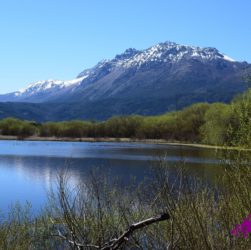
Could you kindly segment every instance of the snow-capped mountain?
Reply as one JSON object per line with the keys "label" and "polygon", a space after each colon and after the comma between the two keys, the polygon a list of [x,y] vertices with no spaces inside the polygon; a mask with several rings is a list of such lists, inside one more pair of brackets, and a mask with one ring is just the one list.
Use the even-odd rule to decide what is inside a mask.
{"label": "snow-capped mountain", "polygon": [[[41,81],[34,82],[28,85],[27,87],[13,93],[11,93],[2,96],[2,100],[7,101],[19,101],[40,102],[45,101],[54,95],[58,92],[69,91],[73,91],[76,87],[80,85],[83,80],[89,76],[84,76],[71,80],[66,81],[58,80],[52,80],[52,79]],[[1,97],[0,95],[0,99],[1,101]]]}
{"label": "snow-capped mountain", "polygon": [[85,70],[78,75],[76,79],[67,81],[57,80],[50,80],[38,81],[30,84],[25,88],[10,94],[0,96],[0,101],[18,101],[41,102],[48,100],[53,97],[53,93],[57,96],[66,92],[73,92],[85,80],[89,83],[99,79],[104,76],[117,69],[123,70],[132,68],[138,70],[141,68],[150,64],[177,63],[183,60],[197,59],[205,62],[219,60],[230,62],[236,62],[233,59],[221,53],[216,48],[204,48],[181,45],[171,42],[166,42],[155,45],[145,50],[128,49],[122,54],[118,55],[112,60],[104,60],[98,63],[97,65],[90,69]]}
{"label": "snow-capped mountain", "polygon": [[[181,45],[171,42],[166,42],[155,45],[145,50],[128,49],[122,54],[117,56],[112,60],[104,60],[94,67],[95,71],[99,68],[102,68],[109,65],[110,70],[111,70],[117,67],[128,68],[135,67],[139,68],[144,65],[152,62],[165,63],[174,63],[183,60],[195,59],[207,61],[220,59],[226,61],[235,62],[235,60],[221,53],[215,48],[204,48],[189,46]],[[83,73],[85,74],[91,70],[86,71],[79,74],[79,77],[81,77]]]}
{"label": "snow-capped mountain", "polygon": [[[205,48],[183,45],[171,42],[166,42],[157,44],[145,50],[138,50],[131,48],[109,60],[103,60],[93,67],[82,71],[75,79],[68,81],[50,80],[34,82],[23,89],[16,92],[4,95],[0,95],[0,101],[5,102],[52,103],[68,104],[68,110],[73,108],[76,104],[76,109],[80,109],[81,104],[84,110],[78,111],[71,110],[71,115],[76,115],[77,119],[81,111],[81,117],[96,118],[102,119],[115,114],[128,114],[132,113],[147,114],[153,114],[163,112],[174,109],[175,105],[181,107],[199,101],[229,101],[235,94],[244,90],[244,85],[241,78],[250,71],[250,64],[243,62],[238,62],[214,48],[209,47]],[[107,109],[104,113],[103,109]]]}

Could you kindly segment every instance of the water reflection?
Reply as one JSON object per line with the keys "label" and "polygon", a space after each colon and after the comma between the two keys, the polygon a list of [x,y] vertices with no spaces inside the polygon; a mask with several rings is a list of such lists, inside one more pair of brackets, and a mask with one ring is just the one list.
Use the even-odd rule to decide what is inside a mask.
{"label": "water reflection", "polygon": [[119,176],[124,183],[129,183],[133,176],[138,183],[145,178],[151,178],[154,174],[152,168],[153,163],[156,163],[159,157],[164,155],[167,162],[170,167],[170,174],[175,176],[178,164],[181,160],[186,162],[186,169],[191,176],[195,175],[207,181],[212,182],[221,171],[216,158],[214,150],[203,149],[188,147],[133,143],[84,143],[56,142],[0,141],[0,187],[1,201],[0,208],[5,211],[10,204],[18,200],[23,203],[26,200],[31,201],[36,210],[44,204],[46,200],[46,191],[53,185],[55,185],[58,173],[62,170],[67,170],[73,183],[88,180],[90,173],[95,167],[99,167],[103,172],[108,173],[112,176]]}

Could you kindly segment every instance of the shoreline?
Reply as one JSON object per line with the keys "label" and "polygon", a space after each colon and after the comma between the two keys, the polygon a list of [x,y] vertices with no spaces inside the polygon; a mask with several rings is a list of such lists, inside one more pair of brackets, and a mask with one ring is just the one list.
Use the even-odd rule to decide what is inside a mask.
{"label": "shoreline", "polygon": [[33,136],[22,138],[21,138],[17,136],[10,136],[0,135],[0,141],[5,141],[3,140],[9,141],[13,140],[14,141],[39,141],[72,142],[111,142],[132,143],[136,143],[157,144],[169,145],[178,146],[186,146],[199,148],[212,149],[216,149],[214,150],[220,149],[241,150],[249,151],[251,149],[247,149],[238,147],[233,147],[219,146],[203,144],[198,143],[184,142],[170,141],[163,139],[148,139],[126,138],[122,138],[100,137],[99,138],[89,137],[76,138],[70,137],[47,137]]}

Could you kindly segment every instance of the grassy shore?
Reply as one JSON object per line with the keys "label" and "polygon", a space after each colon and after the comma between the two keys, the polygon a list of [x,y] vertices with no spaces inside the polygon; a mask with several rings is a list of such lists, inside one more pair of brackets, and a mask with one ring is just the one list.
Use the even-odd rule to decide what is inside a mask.
{"label": "grassy shore", "polygon": [[220,146],[203,144],[197,143],[187,142],[171,141],[163,139],[149,139],[127,138],[123,138],[101,137],[97,138],[91,137],[83,137],[79,138],[69,137],[49,137],[33,136],[22,138],[15,136],[0,135],[0,140],[13,140],[34,141],[49,141],[70,142],[112,142],[133,143],[139,143],[158,144],[162,144],[178,146],[186,146],[200,148],[214,149],[247,150],[251,150],[251,149],[246,149],[238,147],[232,147]]}

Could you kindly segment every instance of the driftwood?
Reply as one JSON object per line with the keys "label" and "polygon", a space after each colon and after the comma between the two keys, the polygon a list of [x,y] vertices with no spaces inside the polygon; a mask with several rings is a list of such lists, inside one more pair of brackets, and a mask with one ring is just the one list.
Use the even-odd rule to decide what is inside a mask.
{"label": "driftwood", "polygon": [[134,232],[134,231],[138,230],[155,223],[162,221],[168,220],[170,217],[168,213],[163,213],[163,214],[153,217],[147,219],[133,224],[129,226],[129,228],[117,238],[113,239],[108,242],[103,245],[105,246],[98,246],[90,244],[82,244],[75,241],[65,236],[58,230],[58,234],[52,236],[56,236],[66,241],[73,247],[76,249],[80,250],[89,249],[110,250],[115,250],[120,248],[123,244],[127,242]]}

